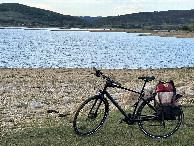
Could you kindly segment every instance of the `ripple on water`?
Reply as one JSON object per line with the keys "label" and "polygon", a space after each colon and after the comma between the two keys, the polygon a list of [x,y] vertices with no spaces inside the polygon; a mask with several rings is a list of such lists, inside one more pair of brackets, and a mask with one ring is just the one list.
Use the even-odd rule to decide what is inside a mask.
{"label": "ripple on water", "polygon": [[8,29],[0,29],[0,68],[90,68],[94,66],[101,68],[116,68],[121,69],[125,68],[129,69],[144,68],[166,68],[189,67],[194,67],[194,39],[178,38],[150,37],[141,37],[136,34],[113,32],[108,32],[104,33],[100,32],[66,31],[58,31],[38,30]]}

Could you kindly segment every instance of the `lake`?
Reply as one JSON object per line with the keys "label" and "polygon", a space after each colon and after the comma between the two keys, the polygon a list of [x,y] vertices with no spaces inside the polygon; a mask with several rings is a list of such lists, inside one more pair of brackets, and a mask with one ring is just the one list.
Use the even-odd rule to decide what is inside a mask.
{"label": "lake", "polygon": [[169,68],[192,67],[194,66],[194,39],[190,38],[174,38],[150,36],[138,36],[139,34],[135,33],[113,32],[100,32],[78,31],[49,31],[52,29],[34,30],[22,28],[20,29],[0,29],[0,68],[89,68],[93,67],[111,69],[136,69],[141,68],[145,69],[150,68]]}

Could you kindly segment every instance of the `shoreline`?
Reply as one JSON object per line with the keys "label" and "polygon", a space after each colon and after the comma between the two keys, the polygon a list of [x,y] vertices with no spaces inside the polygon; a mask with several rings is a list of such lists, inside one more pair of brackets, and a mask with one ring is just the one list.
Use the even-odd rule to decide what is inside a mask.
{"label": "shoreline", "polygon": [[194,32],[186,31],[169,31],[171,32],[163,31],[157,31],[159,32],[155,32],[150,34],[141,34],[138,36],[156,36],[165,37],[169,37],[184,38],[194,38]]}
{"label": "shoreline", "polygon": [[152,30],[135,29],[124,29],[108,28],[71,28],[67,29],[69,28],[64,28],[50,27],[46,28],[48,27],[0,27],[0,29],[17,29],[32,30],[44,30],[49,29],[51,31],[82,31],[97,32],[119,32],[134,33],[154,33],[154,31]]}
{"label": "shoreline", "polygon": [[[33,127],[36,123],[40,127],[44,127],[48,120],[52,122],[54,127],[61,124],[66,125],[66,124],[71,125],[74,114],[77,109],[84,100],[96,94],[99,89],[103,87],[104,81],[102,78],[98,78],[93,75],[94,71],[92,69],[82,68],[38,68],[34,69],[30,68],[7,68],[3,69],[0,69],[0,115],[0,128],[4,132],[10,131],[12,129],[20,130],[26,127]],[[194,67],[187,68],[143,69],[102,69],[102,71],[105,75],[109,76],[114,80],[120,83],[124,86],[128,88],[140,91],[143,83],[142,80],[136,79],[140,76],[156,76],[155,80],[147,84],[145,92],[147,96],[155,89],[156,85],[159,81],[166,81],[173,80],[177,89],[178,93],[184,95],[180,102],[180,103],[185,104],[194,105]],[[118,89],[109,89],[110,92],[122,108],[129,109],[133,105],[137,98],[136,94]],[[48,113],[49,110],[57,111],[67,119],[60,118],[57,113]],[[115,110],[114,106],[110,105],[110,110]]]}
{"label": "shoreline", "polygon": [[184,31],[178,30],[180,31],[171,30],[169,33],[166,29],[166,31],[155,30],[151,30],[135,29],[117,29],[111,28],[113,29],[101,28],[84,28],[76,29],[78,28],[72,29],[61,28],[51,27],[47,27],[49,28],[44,27],[40,28],[42,27],[0,27],[0,29],[15,29],[32,30],[45,30],[49,29],[51,31],[81,31],[98,32],[117,32],[134,33],[143,33],[138,35],[141,36],[153,36],[168,37],[185,38],[194,38],[194,32],[188,31]]}

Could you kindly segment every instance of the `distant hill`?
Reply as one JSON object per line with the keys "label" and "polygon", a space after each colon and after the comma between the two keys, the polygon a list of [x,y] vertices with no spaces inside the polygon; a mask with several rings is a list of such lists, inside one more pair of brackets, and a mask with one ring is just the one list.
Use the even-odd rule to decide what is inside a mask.
{"label": "distant hill", "polygon": [[191,10],[172,10],[166,11],[144,12],[136,13],[118,16],[113,16],[107,17],[100,19],[96,20],[92,22],[93,26],[100,27],[105,27],[124,28],[134,28],[153,29],[177,29],[177,27],[181,27],[185,25],[191,25],[194,21],[194,11],[193,9]]}
{"label": "distant hill", "polygon": [[104,18],[100,16],[96,17],[84,16],[77,16],[80,18],[87,21],[88,22],[92,22],[99,19]]}
{"label": "distant hill", "polygon": [[89,27],[96,28],[118,28],[131,29],[135,28],[148,29],[176,29],[180,27],[191,25],[194,21],[194,10],[176,10],[148,12],[143,12],[123,15],[117,16],[102,17],[78,16],[63,15],[58,13],[47,10],[45,10],[16,3],[4,3],[0,5],[0,26],[20,26],[43,27],[64,27],[66,28],[77,27],[81,28],[86,27],[91,28]]}
{"label": "distant hill", "polygon": [[88,23],[88,22],[82,19],[75,17],[67,15],[63,15],[58,13],[47,10],[31,7],[24,5],[16,3],[2,3],[4,4],[0,4],[0,25],[15,26],[22,26],[20,25],[26,26],[30,26],[49,27],[86,27]]}

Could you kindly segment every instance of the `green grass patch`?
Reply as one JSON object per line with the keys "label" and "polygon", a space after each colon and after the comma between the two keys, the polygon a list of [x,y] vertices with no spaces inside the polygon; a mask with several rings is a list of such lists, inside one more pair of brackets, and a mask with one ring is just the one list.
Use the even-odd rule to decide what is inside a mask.
{"label": "green grass patch", "polygon": [[[160,139],[152,138],[147,136],[139,129],[138,125],[130,126],[124,123],[118,124],[119,119],[124,117],[118,111],[110,113],[106,122],[104,126],[100,128],[97,132],[90,136],[80,136],[75,134],[73,130],[72,126],[64,126],[45,128],[40,128],[35,126],[32,128],[28,128],[11,134],[7,133],[2,137],[0,145],[6,146],[9,145],[46,145],[44,146],[53,145],[82,145],[87,146],[96,145],[94,146],[101,145],[121,145],[144,146],[148,145],[152,146],[153,145],[162,146],[166,145],[171,146],[175,145],[178,146],[189,145],[187,146],[193,145],[194,139],[193,141],[194,131],[194,107],[183,106],[185,118],[184,123],[175,134],[165,139]],[[133,126],[133,136],[131,139],[131,132]]]}

